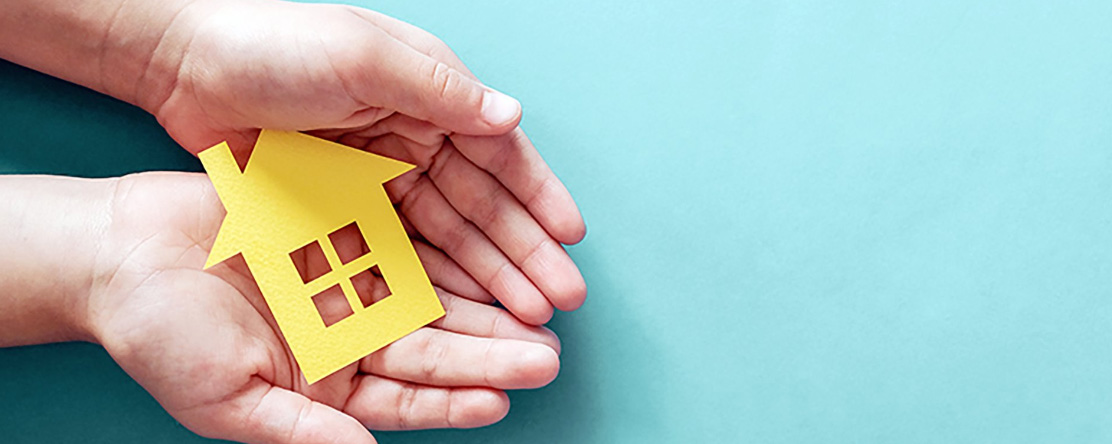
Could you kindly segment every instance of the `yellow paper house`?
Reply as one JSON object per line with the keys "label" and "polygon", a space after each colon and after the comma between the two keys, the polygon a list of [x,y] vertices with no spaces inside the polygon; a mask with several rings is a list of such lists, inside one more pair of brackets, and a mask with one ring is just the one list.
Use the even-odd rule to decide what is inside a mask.
{"label": "yellow paper house", "polygon": [[[382,184],[413,168],[408,164],[298,133],[263,130],[242,173],[227,145],[222,143],[202,152],[199,156],[227,212],[206,264],[206,269],[241,252],[308,383],[313,383],[444,315],[444,311]],[[358,295],[351,279],[378,270],[390,296],[372,302]],[[319,299],[326,295],[343,295],[350,307],[346,316],[328,325],[320,308]],[[333,241],[340,230],[359,234],[355,240],[366,243],[358,257],[341,257]],[[308,277],[297,254],[323,254],[323,272]]]}

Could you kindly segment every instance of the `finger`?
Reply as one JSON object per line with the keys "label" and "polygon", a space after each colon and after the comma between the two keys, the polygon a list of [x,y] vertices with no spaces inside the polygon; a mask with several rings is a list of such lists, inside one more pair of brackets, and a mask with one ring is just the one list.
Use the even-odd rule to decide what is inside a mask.
{"label": "finger", "polygon": [[493,302],[494,298],[461,267],[453,260],[441,251],[421,241],[414,241],[414,247],[431,281],[435,284],[457,295],[462,296],[470,300],[488,304]]}
{"label": "finger", "polygon": [[478,386],[502,389],[521,389],[542,387],[555,379],[559,370],[559,357],[553,349],[545,345],[527,341],[475,337],[432,328],[422,328],[363,359],[360,363],[360,371],[406,381],[429,385],[458,387],[465,386]]}
{"label": "finger", "polygon": [[555,239],[565,244],[573,244],[582,240],[587,230],[579,210],[568,191],[546,164],[522,130],[519,128],[508,134],[494,137],[475,137],[455,134],[450,138],[459,151],[477,166],[488,172],[504,184]]}
{"label": "finger", "polygon": [[332,48],[330,58],[338,62],[337,71],[346,85],[350,85],[351,93],[356,100],[369,106],[391,109],[430,122],[454,132],[478,135],[502,134],[514,129],[521,117],[521,106],[515,99],[485,86],[469,76],[443,62],[432,58],[396,39],[381,28],[368,24],[356,41],[365,42],[360,48]]}
{"label": "finger", "polygon": [[357,376],[358,384],[343,410],[356,418],[366,427],[378,430],[404,430],[438,428],[471,428],[489,425],[499,421],[509,412],[509,399],[503,391],[484,388],[436,388],[393,380],[370,375]]}
{"label": "finger", "polygon": [[480,337],[518,340],[538,343],[548,346],[559,354],[561,347],[559,339],[554,332],[544,327],[525,324],[503,309],[470,300],[439,289],[438,294],[447,314],[434,322],[429,326],[465,335]]}
{"label": "finger", "polygon": [[401,200],[400,209],[421,233],[424,237],[449,255],[506,307],[523,321],[537,326],[546,322],[552,317],[553,307],[528,278],[477,228],[457,213],[426,176],[410,176],[415,178],[409,183],[402,182],[400,177],[387,185],[389,191],[393,186],[407,189]]}
{"label": "finger", "polygon": [[410,154],[419,158],[424,157],[423,153],[427,151],[435,152],[442,146],[449,131],[424,120],[420,120],[404,114],[396,114],[366,127],[333,135],[339,143],[355,147],[366,147],[373,138],[389,134],[398,135],[413,142],[418,146],[412,147],[406,147]]}
{"label": "finger", "polygon": [[554,306],[562,310],[573,310],[581,306],[586,295],[586,285],[578,269],[561,245],[542,228],[533,217],[503,185],[473,164],[448,143],[435,158],[428,173],[433,182],[457,211],[481,229],[530,279],[542,292]]}
{"label": "finger", "polygon": [[390,118],[371,126],[344,134],[337,138],[337,142],[350,146],[357,147],[363,150],[411,163],[419,167],[413,172],[419,174],[426,171],[436,153],[440,151],[446,142],[447,130],[403,114],[396,114]]}
{"label": "finger", "polygon": [[268,444],[339,444],[355,443],[372,444],[376,442],[367,429],[352,417],[328,406],[311,400],[303,395],[274,386],[255,376],[243,390],[234,397],[220,403],[189,411],[178,416],[187,427],[204,436],[249,443]]}

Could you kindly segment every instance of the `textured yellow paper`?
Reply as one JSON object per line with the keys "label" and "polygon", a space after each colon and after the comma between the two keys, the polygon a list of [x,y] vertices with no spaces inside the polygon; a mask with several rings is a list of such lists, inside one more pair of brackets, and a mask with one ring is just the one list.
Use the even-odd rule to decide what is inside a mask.
{"label": "textured yellow paper", "polygon": [[[242,173],[225,142],[201,152],[199,156],[227,212],[205,266],[209,268],[241,252],[308,383],[313,383],[444,315],[444,310],[382,185],[414,167],[408,164],[298,133],[263,130]],[[357,222],[371,253],[342,265],[327,235],[353,222]],[[289,253],[315,241],[321,245],[332,271],[304,284]],[[338,283],[355,313],[326,327],[311,298]],[[351,276],[377,265],[392,295],[364,308],[351,282]]]}

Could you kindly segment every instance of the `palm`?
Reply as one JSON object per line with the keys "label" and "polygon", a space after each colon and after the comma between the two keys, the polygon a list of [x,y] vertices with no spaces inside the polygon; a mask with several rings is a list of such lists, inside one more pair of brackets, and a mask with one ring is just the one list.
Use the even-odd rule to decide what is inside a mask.
{"label": "palm", "polygon": [[[548,383],[556,374],[558,341],[545,329],[523,325],[502,310],[439,290],[448,312],[443,319],[309,387],[283,343],[263,299],[242,261],[232,260],[207,271],[200,271],[224,213],[206,179],[198,175],[170,173],[134,176],[122,180],[113,209],[114,224],[103,251],[123,253],[104,255],[105,278],[97,283],[89,308],[96,325],[110,326],[97,334],[113,357],[171,413],[185,425],[202,434],[252,442],[272,442],[271,436],[287,435],[292,442],[357,442],[365,432],[355,421],[376,429],[479,426],[499,420],[508,405],[502,389],[534,387]],[[421,247],[422,257],[435,283],[474,292],[475,284],[429,247]]]}
{"label": "palm", "polygon": [[579,307],[586,293],[582,277],[559,243],[574,243],[583,237],[584,225],[569,195],[518,128],[484,128],[486,136],[464,136],[432,121],[452,121],[439,110],[396,97],[396,84],[414,76],[430,76],[441,94],[470,74],[449,49],[432,36],[409,25],[362,9],[331,5],[303,5],[275,2],[245,8],[219,3],[194,12],[175,85],[157,108],[157,116],[173,137],[193,153],[224,140],[241,153],[252,145],[259,128],[310,130],[332,140],[417,164],[420,169],[390,183],[387,189],[415,234],[444,251],[522,320],[537,325],[550,319],[553,307],[567,310]]}

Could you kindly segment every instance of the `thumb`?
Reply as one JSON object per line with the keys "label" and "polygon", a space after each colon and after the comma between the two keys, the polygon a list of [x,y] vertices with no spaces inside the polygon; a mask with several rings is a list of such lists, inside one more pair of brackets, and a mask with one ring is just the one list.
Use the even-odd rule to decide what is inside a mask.
{"label": "thumb", "polygon": [[327,405],[313,401],[303,395],[278,387],[273,386],[256,377],[248,386],[233,398],[182,418],[182,423],[199,434],[210,437],[254,444],[376,444],[375,440],[367,429],[355,419]]}
{"label": "thumb", "polygon": [[471,135],[495,135],[507,133],[516,127],[521,117],[521,106],[517,100],[483,85],[472,77],[448,64],[430,57],[380,30],[374,39],[370,39],[371,51],[370,69],[363,69],[358,89],[366,91],[359,99],[368,104],[393,110],[431,123],[452,132]]}

